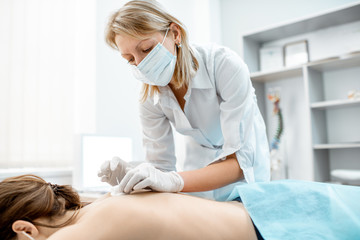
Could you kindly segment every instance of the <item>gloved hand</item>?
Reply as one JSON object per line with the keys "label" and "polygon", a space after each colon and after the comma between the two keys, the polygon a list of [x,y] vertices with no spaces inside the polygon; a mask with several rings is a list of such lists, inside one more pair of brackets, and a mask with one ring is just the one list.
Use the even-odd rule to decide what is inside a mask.
{"label": "gloved hand", "polygon": [[118,185],[118,181],[122,180],[126,174],[127,170],[131,169],[130,168],[130,165],[128,163],[116,156],[111,159],[113,160],[108,160],[103,163],[102,164],[99,171],[98,172],[98,177],[100,177],[102,182],[106,182],[113,186]]}
{"label": "gloved hand", "polygon": [[180,192],[184,186],[184,182],[181,176],[177,173],[173,171],[171,172],[163,172],[155,167],[149,163],[143,163],[128,171],[125,176],[121,181],[118,187],[119,192],[129,193],[133,191],[142,189],[149,188],[155,191],[164,192]]}

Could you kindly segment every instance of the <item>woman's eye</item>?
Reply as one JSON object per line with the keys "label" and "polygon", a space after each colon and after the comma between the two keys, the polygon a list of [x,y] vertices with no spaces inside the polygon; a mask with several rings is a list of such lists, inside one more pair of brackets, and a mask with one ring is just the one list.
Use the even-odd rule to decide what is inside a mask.
{"label": "woman's eye", "polygon": [[149,48],[142,51],[145,53],[147,53],[151,51],[152,49],[152,47]]}

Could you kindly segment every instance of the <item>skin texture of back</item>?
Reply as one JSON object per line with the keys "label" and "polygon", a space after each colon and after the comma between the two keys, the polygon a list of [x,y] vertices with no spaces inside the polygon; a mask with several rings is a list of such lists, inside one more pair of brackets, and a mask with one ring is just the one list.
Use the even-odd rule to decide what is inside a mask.
{"label": "skin texture of back", "polygon": [[137,194],[124,195],[113,197],[107,195],[82,209],[73,224],[58,231],[47,239],[52,240],[75,239],[81,240],[84,239],[105,239],[109,240],[114,239],[174,239],[202,239],[215,240],[224,239],[228,240],[235,239],[253,239],[257,239],[252,222],[246,210],[242,204],[238,202],[218,202],[199,198],[182,194],[164,193],[135,193]]}

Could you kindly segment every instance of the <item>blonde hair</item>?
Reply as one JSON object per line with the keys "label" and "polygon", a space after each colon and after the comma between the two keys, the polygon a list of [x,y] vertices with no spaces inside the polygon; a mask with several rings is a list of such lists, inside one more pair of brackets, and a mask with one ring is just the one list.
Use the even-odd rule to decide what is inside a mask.
{"label": "blonde hair", "polygon": [[[146,35],[153,34],[157,32],[166,32],[171,23],[175,23],[180,28],[181,40],[181,47],[177,47],[177,59],[174,74],[174,87],[178,89],[184,86],[188,87],[192,78],[195,74],[199,66],[193,51],[190,47],[188,42],[187,33],[184,25],[174,17],[165,11],[159,3],[153,0],[135,0],[127,3],[110,17],[106,31],[106,41],[108,45],[117,50],[117,46],[115,40],[116,35],[123,34],[139,39],[143,39]],[[143,84],[141,101],[145,101],[149,95],[153,96],[155,92],[159,94],[159,88],[156,86],[151,86],[147,84]]]}

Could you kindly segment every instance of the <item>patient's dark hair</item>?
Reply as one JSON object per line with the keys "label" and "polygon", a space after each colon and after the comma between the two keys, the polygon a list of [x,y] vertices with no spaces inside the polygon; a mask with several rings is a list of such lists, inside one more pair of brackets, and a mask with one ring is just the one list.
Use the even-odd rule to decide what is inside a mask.
{"label": "patient's dark hair", "polygon": [[71,186],[65,185],[57,185],[48,183],[40,177],[33,175],[21,175],[23,176],[11,177],[0,182],[0,239],[15,239],[16,234],[12,229],[12,224],[17,220],[23,220],[31,222],[35,225],[53,228],[63,227],[70,223],[78,213],[78,211],[74,211],[74,215],[64,223],[54,226],[44,224],[36,223],[35,220],[44,217],[51,219],[65,214],[67,210],[78,210],[83,206],[78,195]]}

